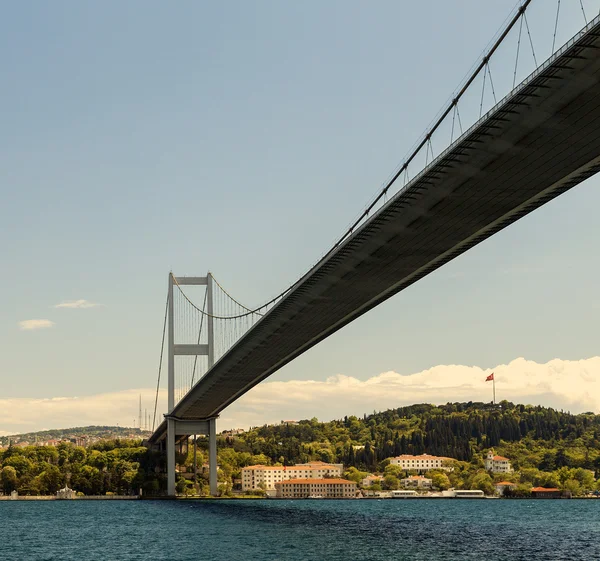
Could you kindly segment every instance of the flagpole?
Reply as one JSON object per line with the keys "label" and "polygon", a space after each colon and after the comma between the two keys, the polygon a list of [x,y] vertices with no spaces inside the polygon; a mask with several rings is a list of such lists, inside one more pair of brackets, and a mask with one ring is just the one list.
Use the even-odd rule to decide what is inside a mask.
{"label": "flagpole", "polygon": [[493,383],[493,403],[495,406],[496,402],[495,385],[495,377],[494,375],[492,379]]}

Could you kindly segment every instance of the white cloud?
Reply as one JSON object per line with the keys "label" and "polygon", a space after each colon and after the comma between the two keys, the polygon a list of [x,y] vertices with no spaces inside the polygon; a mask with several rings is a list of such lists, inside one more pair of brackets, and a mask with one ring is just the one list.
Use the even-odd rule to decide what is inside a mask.
{"label": "white cloud", "polygon": [[475,366],[441,365],[415,374],[405,375],[394,372],[386,372],[363,381],[339,374],[322,381],[298,381],[264,382],[250,391],[222,414],[220,423],[225,426],[241,426],[256,425],[288,419],[301,419],[315,416],[324,421],[352,414],[359,415],[415,403],[445,403],[449,401],[480,401],[487,402],[492,400],[492,382],[485,382],[486,376],[495,371],[497,401],[505,399],[516,403],[539,404],[575,412],[592,411],[600,412],[600,357],[577,361],[553,360],[545,364],[539,364],[519,357],[508,364],[485,370]]}
{"label": "white cloud", "polygon": [[[104,425],[137,426],[138,418],[139,397],[141,393],[144,408],[151,414],[153,412],[156,389],[134,389],[117,392],[78,397],[30,398],[12,398],[0,399],[0,434],[14,434],[39,430],[94,425]],[[157,414],[157,424],[162,421],[162,415],[166,402],[166,391],[161,391],[159,402],[159,414]]]}
{"label": "white cloud", "polygon": [[54,308],[82,309],[86,309],[100,306],[100,304],[88,301],[89,300],[80,299],[79,300],[65,301],[61,303],[54,306]]}
{"label": "white cloud", "polygon": [[49,320],[45,319],[32,319],[28,320],[20,321],[18,325],[20,329],[25,331],[42,329],[54,327],[55,323]]}
{"label": "white cloud", "polygon": [[[417,373],[405,375],[389,371],[364,380],[338,374],[325,380],[266,381],[254,388],[221,414],[218,424],[219,429],[254,426],[286,419],[302,419],[316,417],[324,421],[353,414],[359,415],[415,403],[445,403],[449,401],[492,401],[492,383],[484,380],[491,372],[495,371],[497,399],[528,404],[538,404],[576,412],[591,411],[600,412],[600,356],[579,361],[555,360],[542,364],[520,358],[491,369],[459,365],[439,366]],[[46,428],[63,428],[93,424],[131,426],[138,418],[138,398],[142,395],[143,407],[152,413],[156,389],[146,388],[82,397],[61,397],[45,399],[13,398],[0,399],[0,433],[12,434]],[[160,423],[166,404],[166,391],[161,389],[157,419]]]}

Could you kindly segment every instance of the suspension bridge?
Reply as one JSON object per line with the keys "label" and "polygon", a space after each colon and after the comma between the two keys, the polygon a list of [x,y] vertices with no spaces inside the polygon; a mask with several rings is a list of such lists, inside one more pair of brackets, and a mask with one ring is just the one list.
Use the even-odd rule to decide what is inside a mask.
{"label": "suspension bridge", "polygon": [[[227,406],[295,358],[347,324],[482,241],[600,171],[600,15],[588,20],[583,2],[574,2],[583,12],[584,26],[561,47],[555,45],[561,7],[558,0],[551,55],[539,66],[527,16],[531,0],[522,1],[474,69],[409,156],[384,185],[381,191],[341,238],[303,277],[261,308],[246,308],[225,291],[209,272],[204,278],[170,275],[163,333],[163,349],[167,335],[168,412],[155,427],[148,444],[166,451],[168,495],[175,495],[175,451],[192,435],[203,434],[209,437],[209,477],[211,494],[217,493],[216,419]],[[498,102],[491,66],[495,52],[512,36],[518,37],[513,85]],[[479,114],[470,127],[464,129],[459,106],[474,87],[482,88]],[[515,84],[520,55],[528,44],[536,67],[524,80]],[[435,155],[432,141],[444,132],[450,133],[444,150]],[[489,109],[483,111],[485,95],[492,98]],[[201,290],[205,297],[198,299],[192,295]]]}

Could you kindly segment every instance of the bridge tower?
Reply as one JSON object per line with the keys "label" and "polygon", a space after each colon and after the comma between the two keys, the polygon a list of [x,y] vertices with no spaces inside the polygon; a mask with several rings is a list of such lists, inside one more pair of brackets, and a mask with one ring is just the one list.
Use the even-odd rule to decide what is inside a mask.
{"label": "bridge tower", "polygon": [[[208,370],[213,366],[215,357],[214,331],[213,284],[212,276],[210,272],[204,277],[174,277],[173,273],[169,273],[168,296],[168,412],[165,416],[167,423],[166,449],[167,453],[167,492],[169,496],[175,496],[176,492],[175,455],[177,440],[199,434],[207,435],[209,440],[209,486],[211,495],[217,495],[217,457],[216,434],[216,417],[208,419],[182,419],[177,417],[175,413],[175,356],[207,356]],[[173,291],[175,281],[180,286],[206,286],[206,306],[207,344],[176,344],[174,309],[174,298]]]}

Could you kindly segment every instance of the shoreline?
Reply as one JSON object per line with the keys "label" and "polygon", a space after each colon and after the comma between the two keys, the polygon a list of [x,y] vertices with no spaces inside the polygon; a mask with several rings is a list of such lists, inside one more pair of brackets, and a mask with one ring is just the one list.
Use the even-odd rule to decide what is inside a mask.
{"label": "shoreline", "polygon": [[[16,497],[6,496],[0,496],[0,501],[61,501],[112,500],[143,500],[166,501],[211,501],[234,500],[303,501],[350,501],[357,500],[357,498],[323,498],[319,499],[299,498],[235,496],[225,497],[191,496],[178,496],[174,497],[164,496],[115,495],[103,496],[82,496],[66,499],[50,496],[20,496]],[[507,501],[514,500],[518,501],[523,500],[547,501],[552,500],[598,500],[600,497],[573,497],[569,498],[555,497],[540,498],[526,497],[441,497],[422,496],[418,497],[393,498],[389,497],[361,497],[360,500],[376,501],[389,500],[407,502],[418,500],[452,500],[467,501],[491,499]]]}

